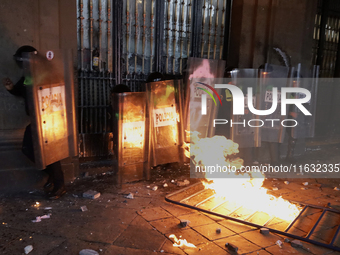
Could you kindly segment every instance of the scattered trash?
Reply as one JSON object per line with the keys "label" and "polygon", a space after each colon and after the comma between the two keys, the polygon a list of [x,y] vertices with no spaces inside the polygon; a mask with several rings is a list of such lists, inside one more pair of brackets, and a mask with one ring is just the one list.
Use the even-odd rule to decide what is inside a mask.
{"label": "scattered trash", "polygon": [[146,186],[146,188],[150,188],[150,186]]}
{"label": "scattered trash", "polygon": [[52,214],[47,214],[49,215],[37,216],[35,220],[32,220],[33,223],[41,222],[42,219],[49,219],[51,215]]}
{"label": "scattered trash", "polygon": [[275,191],[279,190],[278,187],[273,187],[272,190]]}
{"label": "scattered trash", "polygon": [[340,189],[337,187],[335,187],[334,190],[339,191]]}
{"label": "scattered trash", "polygon": [[290,182],[288,181],[284,181],[284,184],[288,185]]}
{"label": "scattered trash", "polygon": [[29,245],[24,248],[25,254],[29,254],[33,249],[33,246],[31,245]]}
{"label": "scattered trash", "polygon": [[82,212],[88,211],[88,208],[85,206],[81,206],[80,208]]}
{"label": "scattered trash", "polygon": [[222,228],[217,228],[216,231],[217,234],[220,234],[222,230],[220,229]]}
{"label": "scattered trash", "polygon": [[52,210],[52,207],[45,207],[44,210]]}
{"label": "scattered trash", "polygon": [[286,239],[285,237],[284,242],[289,243],[291,242],[291,240],[287,238]]}
{"label": "scattered trash", "polygon": [[174,183],[176,181],[172,180],[171,179],[171,183]]}
{"label": "scattered trash", "polygon": [[83,192],[83,196],[84,198],[95,199],[99,198],[101,194],[99,192],[91,190],[86,191],[84,194]]}
{"label": "scattered trash", "polygon": [[279,180],[275,178],[272,180],[276,181]]}
{"label": "scattered trash", "polygon": [[164,253],[164,250],[159,251],[162,253]]}
{"label": "scattered trash", "polygon": [[125,197],[125,198],[132,199],[134,199],[134,195],[131,193],[130,193],[126,196]]}
{"label": "scattered trash", "polygon": [[183,219],[183,221],[181,218],[180,223],[180,225],[183,227],[187,227],[185,226],[189,225],[190,221],[188,220]]}
{"label": "scattered trash", "polygon": [[270,233],[269,229],[265,228],[261,228],[260,231],[261,234],[268,235]]}
{"label": "scattered trash", "polygon": [[99,253],[93,250],[89,249],[84,249],[80,251],[79,254],[80,255],[99,255]]}
{"label": "scattered trash", "polygon": [[295,248],[303,248],[303,243],[302,245],[301,241],[297,240],[293,240],[292,242],[291,240],[291,246]]}
{"label": "scattered trash", "polygon": [[151,189],[154,191],[157,191],[158,187],[159,186],[155,186]]}
{"label": "scattered trash", "polygon": [[164,188],[168,187],[168,184],[166,182],[163,186]]}
{"label": "scattered trash", "polygon": [[238,251],[238,247],[230,243],[226,243],[225,245],[230,251],[237,252]]}
{"label": "scattered trash", "polygon": [[301,190],[307,190],[309,188],[303,187],[301,187]]}
{"label": "scattered trash", "polygon": [[283,244],[281,240],[277,240],[275,244],[279,246],[281,249]]}
{"label": "scattered trash", "polygon": [[304,186],[308,186],[308,182],[304,182],[302,183]]}
{"label": "scattered trash", "polygon": [[78,195],[72,194],[73,197],[78,198]]}
{"label": "scattered trash", "polygon": [[173,234],[172,234],[168,237],[174,239],[174,243],[173,246],[176,247],[182,247],[193,248],[197,248],[194,244],[190,243],[188,243],[186,239],[179,239]]}
{"label": "scattered trash", "polygon": [[177,181],[177,186],[185,186],[190,184],[190,181],[186,180],[182,181]]}

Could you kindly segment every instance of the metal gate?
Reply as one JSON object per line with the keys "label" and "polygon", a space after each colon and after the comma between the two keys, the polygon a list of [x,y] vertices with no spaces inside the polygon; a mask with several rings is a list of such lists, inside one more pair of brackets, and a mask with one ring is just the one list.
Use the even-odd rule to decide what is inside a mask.
{"label": "metal gate", "polygon": [[79,98],[78,113],[80,140],[79,156],[84,158],[95,157],[108,158],[112,153],[112,122],[110,90],[116,85],[122,83],[128,85],[133,92],[144,91],[144,85],[147,75],[153,72],[161,72],[169,79],[181,76],[186,67],[187,57],[197,57],[213,59],[226,59],[228,48],[228,43],[231,5],[232,0],[91,0],[77,0],[78,12],[78,75]]}

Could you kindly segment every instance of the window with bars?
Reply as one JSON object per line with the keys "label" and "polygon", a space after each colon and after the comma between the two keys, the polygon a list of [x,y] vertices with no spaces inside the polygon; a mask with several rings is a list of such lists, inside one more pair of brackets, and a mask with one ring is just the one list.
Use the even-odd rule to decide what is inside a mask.
{"label": "window with bars", "polygon": [[228,27],[227,23],[230,11],[231,0],[77,0],[78,12],[78,26],[79,108],[80,155],[83,157],[104,156],[111,154],[109,138],[111,134],[110,95],[111,88],[117,84],[123,83],[129,86],[132,91],[142,91],[144,82],[149,74],[156,71],[174,77],[180,76],[186,67],[188,56],[215,59],[223,59],[224,36]]}
{"label": "window with bars", "polygon": [[320,77],[334,77],[338,53],[338,49],[340,29],[340,12],[336,13],[336,7],[335,5],[337,1],[332,2],[332,6],[326,6],[327,10],[323,10],[323,1],[319,1],[319,10],[315,17],[314,30],[313,36],[314,42],[312,63],[315,64],[320,65]]}

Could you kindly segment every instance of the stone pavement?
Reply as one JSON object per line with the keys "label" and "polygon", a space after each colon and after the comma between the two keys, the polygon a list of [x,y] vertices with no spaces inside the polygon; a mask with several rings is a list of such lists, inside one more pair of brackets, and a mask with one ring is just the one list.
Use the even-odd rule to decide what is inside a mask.
{"label": "stone pavement", "polygon": [[[24,254],[24,247],[31,244],[34,248],[30,255],[77,255],[81,249],[92,249],[103,255],[120,254],[132,255],[137,254],[249,254],[253,255],[278,254],[297,254],[334,255],[340,253],[303,242],[304,248],[294,248],[288,243],[284,242],[285,237],[276,234],[262,235],[258,229],[168,203],[163,198],[168,194],[183,188],[176,186],[176,181],[190,180],[190,185],[199,180],[190,179],[188,166],[175,164],[154,168],[151,181],[143,181],[127,184],[120,189],[116,188],[113,184],[114,176],[110,173],[80,179],[69,185],[67,194],[58,201],[47,201],[40,190],[0,196],[0,254]],[[333,208],[340,209],[339,195],[340,191],[334,190],[340,183],[339,179],[320,179],[289,179],[289,185],[285,184],[286,179],[267,179],[263,185],[273,194],[288,199],[324,206],[330,203]],[[335,214],[329,214],[312,236],[316,240],[327,241],[335,230],[339,226],[340,220]],[[311,224],[321,215],[319,210],[309,212],[293,229],[293,233],[303,235],[309,232]],[[184,238],[198,248],[175,248],[169,234],[174,234],[179,238]],[[100,199],[92,200],[83,198],[82,193],[90,189],[95,190],[101,193]],[[226,242],[236,245],[239,253],[232,252],[225,247]],[[47,214],[51,213],[51,217],[36,223],[31,222],[37,217]],[[190,220],[189,226],[183,227],[179,225],[181,219]],[[283,228],[287,225],[276,222],[276,228]],[[275,244],[279,239],[283,242],[282,248]],[[302,189],[302,182],[308,182],[307,189]],[[80,206],[86,206],[88,210],[84,212],[80,211]],[[125,198],[130,193],[134,194],[134,199]],[[217,228],[221,228],[221,234],[216,233]],[[152,190],[154,186],[158,187],[157,191]],[[168,187],[163,187],[164,183],[168,183]],[[272,187],[279,187],[273,192]]]}

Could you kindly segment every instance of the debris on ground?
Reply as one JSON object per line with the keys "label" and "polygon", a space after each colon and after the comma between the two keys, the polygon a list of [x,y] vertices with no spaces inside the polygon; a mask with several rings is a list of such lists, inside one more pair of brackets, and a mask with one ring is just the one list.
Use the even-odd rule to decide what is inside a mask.
{"label": "debris on ground", "polygon": [[265,228],[261,228],[260,231],[261,234],[268,235],[270,233],[269,229]]}
{"label": "debris on ground", "polygon": [[132,199],[134,199],[134,195],[131,193],[130,193],[126,196],[125,197],[125,198]]}
{"label": "debris on ground", "polygon": [[284,181],[284,184],[288,185],[290,182],[288,181]]}
{"label": "debris on ground", "polygon": [[291,242],[291,246],[295,248],[303,248],[303,245],[300,240],[294,240],[292,241]]}
{"label": "debris on ground", "polygon": [[45,207],[44,210],[52,210],[52,207]]}
{"label": "debris on ground", "polygon": [[180,225],[183,227],[185,227],[190,224],[190,221],[189,220],[181,219],[180,221]]}
{"label": "debris on ground", "polygon": [[302,183],[304,186],[308,186],[308,182],[304,182]]}
{"label": "debris on ground", "polygon": [[190,243],[188,243],[186,239],[179,239],[173,234],[172,234],[168,237],[174,240],[174,242],[173,246],[175,247],[192,248],[197,248],[194,244]]}
{"label": "debris on ground", "polygon": [[99,192],[91,190],[89,190],[85,192],[84,191],[83,196],[84,198],[95,199],[99,198],[101,194]]}
{"label": "debris on ground", "polygon": [[335,187],[334,190],[339,191],[340,189],[337,187]]}
{"label": "debris on ground", "polygon": [[32,220],[33,223],[41,222],[42,219],[49,219],[51,215],[52,214],[46,214],[48,215],[38,216],[37,216],[35,220]]}
{"label": "debris on ground", "polygon": [[228,249],[229,250],[235,252],[239,251],[238,250],[238,247],[230,243],[226,243],[225,245]]}
{"label": "debris on ground", "polygon": [[186,180],[182,181],[177,181],[177,186],[185,186],[190,184],[190,181]]}
{"label": "debris on ground", "polygon": [[88,208],[85,206],[81,206],[80,208],[82,212],[88,211]]}
{"label": "debris on ground", "polygon": [[25,254],[29,254],[33,249],[33,246],[31,245],[29,245],[25,247],[24,250]]}
{"label": "debris on ground", "polygon": [[301,190],[307,190],[309,188],[303,187],[302,186]]}
{"label": "debris on ground", "polygon": [[217,228],[216,231],[217,234],[220,234],[222,230],[220,229],[222,228]]}
{"label": "debris on ground", "polygon": [[272,189],[273,191],[277,191],[278,189],[278,187],[273,187]]}
{"label": "debris on ground", "polygon": [[288,238],[286,238],[285,237],[284,242],[289,243],[292,241]]}
{"label": "debris on ground", "polygon": [[158,187],[159,186],[155,186],[151,189],[154,191],[157,191]]}
{"label": "debris on ground", "polygon": [[275,244],[279,246],[281,249],[283,244],[281,240],[277,240]]}
{"label": "debris on ground", "polygon": [[176,180],[171,180],[171,183],[174,183],[175,181]]}
{"label": "debris on ground", "polygon": [[163,186],[164,188],[168,187],[168,184],[166,182]]}
{"label": "debris on ground", "polygon": [[84,249],[80,251],[79,254],[80,255],[99,255],[99,253],[93,250],[89,249]]}

